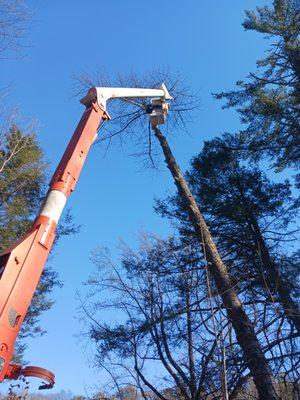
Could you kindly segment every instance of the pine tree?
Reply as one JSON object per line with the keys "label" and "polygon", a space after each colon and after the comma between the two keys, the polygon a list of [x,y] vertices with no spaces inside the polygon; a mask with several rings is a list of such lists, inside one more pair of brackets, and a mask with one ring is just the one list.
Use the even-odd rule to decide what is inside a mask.
{"label": "pine tree", "polygon": [[157,126],[153,126],[153,130],[163,152],[167,166],[172,176],[178,191],[178,195],[184,207],[195,232],[195,236],[199,246],[202,246],[203,252],[207,261],[207,267],[212,276],[219,295],[222,299],[229,320],[232,324],[239,344],[243,352],[246,363],[250,371],[256,386],[260,399],[268,398],[274,400],[278,398],[272,379],[272,374],[255,332],[252,324],[235,289],[226,265],[222,259],[208,226],[183,174],[173,155],[166,138]]}
{"label": "pine tree", "polygon": [[21,130],[15,126],[12,126],[2,139],[0,151],[0,251],[3,251],[10,244],[15,241],[29,228],[33,214],[38,208],[40,204],[44,190],[44,185],[46,165],[43,159],[43,155],[34,135],[30,134],[23,134]]}
{"label": "pine tree", "polygon": [[257,61],[257,71],[249,75],[247,81],[237,81],[238,90],[224,92],[214,95],[218,99],[226,99],[227,103],[224,108],[235,107],[245,128],[237,134],[227,136],[228,144],[232,147],[241,151],[244,156],[251,156],[255,161],[266,156],[272,161],[272,166],[277,172],[287,167],[299,169],[300,153],[300,42],[299,36],[300,32],[300,5],[299,0],[274,0],[273,7],[258,7],[256,11],[246,11],[246,19],[243,24],[245,30],[252,30],[263,34],[272,42],[269,48],[267,57]]}
{"label": "pine tree", "polygon": [[[226,263],[233,284],[253,322],[260,343],[269,342],[277,343],[282,357],[279,363],[288,376],[297,376],[297,356],[294,352],[295,339],[299,333],[299,320],[300,312],[297,300],[298,295],[297,280],[299,261],[299,252],[294,253],[295,235],[294,223],[297,215],[298,202],[293,199],[289,182],[279,183],[272,183],[263,172],[256,167],[250,167],[239,163],[236,152],[230,151],[219,138],[206,143],[201,153],[192,159],[192,166],[186,175],[188,183],[210,229],[222,258]],[[164,201],[157,201],[156,210],[162,215],[172,219],[176,222],[183,238],[190,241],[193,236],[197,245],[197,234],[188,220],[188,214],[185,203],[179,195]],[[276,365],[271,363],[277,376],[279,360]],[[275,354],[266,354],[271,360]],[[268,323],[265,319],[265,314],[269,316]]]}
{"label": "pine tree", "polygon": [[[24,133],[18,126],[13,126],[0,137],[0,252],[20,238],[29,228],[39,208],[45,192],[45,181],[47,164],[45,163],[43,153],[38,143],[35,135],[31,133]],[[42,333],[43,329],[38,324],[41,313],[49,309],[54,302],[48,298],[54,288],[61,285],[57,272],[52,270],[50,267],[46,267],[43,274],[23,325],[22,326],[16,348],[16,361],[20,361],[25,347],[23,343],[23,339],[29,336],[34,336]],[[64,226],[59,231],[58,238],[60,235],[76,233],[76,228],[72,225],[71,216],[67,213]]]}
{"label": "pine tree", "polygon": [[[234,265],[239,264],[238,269],[250,272],[253,278],[253,286],[257,291],[259,286],[267,292],[274,293],[276,298],[282,306],[288,319],[294,323],[300,335],[300,311],[296,299],[297,292],[296,281],[296,266],[298,257],[297,253],[288,255],[286,242],[294,237],[291,225],[297,214],[298,202],[292,198],[289,182],[273,184],[257,167],[241,166],[234,152],[228,149],[219,138],[206,143],[201,153],[193,159],[191,169],[187,174],[188,181],[198,203],[203,211],[219,249],[231,267],[231,272],[242,279],[243,275],[240,271],[234,271]],[[175,198],[172,202],[175,207],[172,211],[167,203],[162,202],[158,204],[157,210],[164,214],[175,214],[180,220],[186,212],[180,198]],[[182,234],[191,235],[191,227],[187,224],[182,224],[181,228]]]}

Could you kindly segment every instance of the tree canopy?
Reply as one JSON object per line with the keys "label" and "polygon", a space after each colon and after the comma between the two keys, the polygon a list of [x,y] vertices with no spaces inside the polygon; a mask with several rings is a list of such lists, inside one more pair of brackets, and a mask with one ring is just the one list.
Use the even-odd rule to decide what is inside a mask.
{"label": "tree canopy", "polygon": [[214,96],[218,99],[223,99],[227,101],[223,108],[235,107],[240,116],[241,122],[246,127],[236,134],[227,135],[228,145],[240,151],[243,156],[257,160],[267,157],[271,161],[271,165],[277,172],[289,167],[296,170],[299,168],[300,154],[300,140],[299,136],[300,128],[300,27],[300,8],[298,0],[274,0],[273,6],[258,7],[255,11],[246,11],[246,18],[243,24],[244,28],[264,34],[271,41],[266,58],[257,61],[257,70],[249,75],[246,81],[237,81],[238,90],[220,92]]}

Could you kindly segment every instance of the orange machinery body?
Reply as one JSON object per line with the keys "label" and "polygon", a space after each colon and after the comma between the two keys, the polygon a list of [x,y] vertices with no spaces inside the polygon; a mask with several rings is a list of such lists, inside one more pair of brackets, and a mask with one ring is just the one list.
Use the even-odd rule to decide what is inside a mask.
{"label": "orange machinery body", "polygon": [[23,367],[12,363],[15,342],[37,286],[45,264],[54,241],[57,223],[63,208],[69,196],[74,189],[89,150],[97,134],[97,130],[101,121],[108,118],[106,112],[101,109],[96,101],[87,106],[79,123],[52,178],[47,196],[39,214],[36,219],[31,230],[16,244],[0,255],[0,383],[5,379],[16,379],[19,375],[36,376],[44,379],[49,383],[43,387],[52,387],[54,383],[54,375],[49,371],[36,367]]}

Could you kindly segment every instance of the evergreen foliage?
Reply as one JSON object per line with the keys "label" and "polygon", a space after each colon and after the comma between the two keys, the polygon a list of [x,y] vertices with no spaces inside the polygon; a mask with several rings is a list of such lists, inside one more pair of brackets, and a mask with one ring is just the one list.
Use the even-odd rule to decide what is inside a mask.
{"label": "evergreen foliage", "polygon": [[30,134],[23,134],[21,130],[16,126],[12,126],[7,133],[3,135],[0,150],[0,251],[2,251],[24,234],[31,224],[33,215],[40,205],[44,191],[44,186],[46,165],[43,159],[43,155],[34,135]]}
{"label": "evergreen foliage", "polygon": [[[290,184],[287,180],[282,183],[274,183],[256,166],[251,167],[239,162],[236,151],[230,150],[219,138],[205,143],[203,150],[199,155],[193,158],[190,170],[187,174],[187,179],[198,204],[203,212],[223,258],[230,269],[231,275],[242,291],[248,290],[259,295],[262,291],[273,294],[277,300],[278,280],[279,275],[283,281],[283,285],[295,300],[299,294],[298,290],[297,279],[299,256],[299,249],[295,248],[297,233],[295,226],[299,202],[292,197]],[[195,235],[188,219],[186,207],[178,195],[165,201],[156,201],[156,211],[163,215],[175,220],[182,235],[188,238]],[[270,258],[276,269],[276,279],[274,280],[270,272]],[[264,258],[263,248],[268,254],[268,259]]]}
{"label": "evergreen foliage", "polygon": [[[190,187],[204,215],[224,261],[228,268],[236,290],[239,294],[255,328],[260,343],[271,342],[279,344],[282,362],[276,361],[274,349],[269,353],[267,347],[264,347],[275,377],[282,370],[283,376],[295,384],[298,378],[297,355],[294,351],[296,338],[299,334],[299,306],[297,302],[299,290],[298,285],[299,251],[295,245],[297,231],[294,225],[299,204],[292,196],[289,182],[274,183],[256,166],[250,166],[239,162],[236,151],[230,150],[219,138],[206,143],[201,153],[192,159],[191,168],[186,175]],[[174,221],[180,233],[183,243],[193,239],[197,247],[197,235],[189,221],[187,207],[180,196],[175,196],[164,201],[158,200],[156,204],[156,211]],[[284,343],[282,349],[278,340]],[[216,294],[215,287],[212,292]],[[267,314],[269,319],[264,319]]]}
{"label": "evergreen foliage", "polygon": [[[14,124],[0,137],[0,252],[5,249],[22,237],[30,227],[35,216],[41,204],[46,188],[45,182],[47,165],[44,160],[43,153],[34,134],[24,132]],[[25,347],[23,339],[29,336],[36,336],[45,332],[39,324],[39,316],[45,311],[51,308],[53,301],[48,297],[54,288],[61,285],[57,272],[46,266],[44,270],[18,338],[15,355],[15,361],[21,361]],[[72,218],[68,211],[58,232],[57,239],[61,235],[68,235],[76,232],[77,228],[72,223]]]}
{"label": "evergreen foliage", "polygon": [[298,169],[300,160],[300,49],[300,5],[299,0],[274,0],[273,7],[260,7],[255,11],[246,11],[246,19],[243,24],[245,29],[263,33],[271,42],[267,57],[257,61],[257,71],[249,75],[247,81],[237,81],[238,90],[223,92],[214,95],[218,99],[225,99],[227,103],[224,108],[235,107],[245,128],[235,135],[225,135],[229,146],[238,150],[246,157],[251,156],[255,161],[267,156],[272,162],[272,166],[276,171],[280,171],[287,167]]}

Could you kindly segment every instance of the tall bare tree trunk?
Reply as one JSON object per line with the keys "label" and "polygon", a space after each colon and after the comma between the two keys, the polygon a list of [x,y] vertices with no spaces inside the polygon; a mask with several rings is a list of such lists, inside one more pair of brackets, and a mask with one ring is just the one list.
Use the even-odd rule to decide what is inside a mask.
{"label": "tall bare tree trunk", "polygon": [[275,290],[277,293],[279,302],[280,302],[284,310],[286,316],[290,322],[294,324],[299,336],[300,334],[300,310],[298,305],[293,299],[290,294],[289,288],[288,288],[283,279],[277,266],[269,252],[264,239],[260,231],[260,229],[256,221],[254,220],[253,226],[255,238],[258,246],[258,250],[261,258],[261,262],[263,266],[267,272],[266,277],[266,284],[270,286],[270,290]]}
{"label": "tall bare tree trunk", "polygon": [[246,363],[252,375],[260,400],[278,400],[279,398],[275,390],[272,379],[272,374],[261,347],[255,334],[253,326],[246,313],[232,285],[227,269],[220,256],[205,221],[195,200],[172,153],[167,141],[165,137],[158,128],[154,126],[153,128],[155,135],[159,142],[165,157],[165,161],[172,175],[180,196],[184,201],[200,244],[203,248],[206,254],[209,270],[212,275],[227,312],[228,317],[232,324],[239,344],[243,351]]}
{"label": "tall bare tree trunk", "polygon": [[275,290],[278,296],[278,299],[284,310],[286,316],[292,324],[294,324],[299,335],[300,335],[300,310],[298,305],[291,296],[289,288],[280,272],[269,251],[256,218],[255,217],[248,204],[248,202],[243,189],[240,184],[237,186],[242,197],[243,204],[246,208],[248,216],[249,226],[253,233],[253,239],[257,245],[257,249],[260,255],[261,262],[266,272],[265,280],[265,284],[269,286],[271,290]]}
{"label": "tall bare tree trunk", "polygon": [[190,289],[189,284],[190,286],[189,277],[187,283],[186,281],[185,295],[186,309],[187,331],[188,358],[188,363],[190,374],[190,383],[191,399],[194,400],[197,398],[196,393],[197,393],[196,374],[195,366],[194,347],[194,342],[192,324],[191,306]]}

